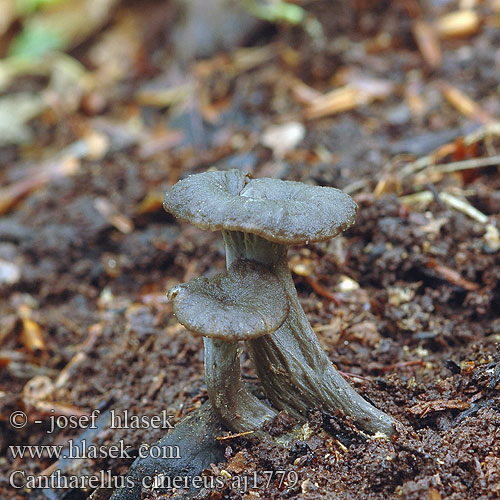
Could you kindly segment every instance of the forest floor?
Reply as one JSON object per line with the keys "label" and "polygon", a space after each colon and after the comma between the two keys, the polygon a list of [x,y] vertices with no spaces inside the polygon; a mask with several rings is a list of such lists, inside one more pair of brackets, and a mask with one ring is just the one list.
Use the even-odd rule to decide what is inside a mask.
{"label": "forest floor", "polygon": [[[226,460],[203,472],[223,482],[198,493],[201,499],[451,499],[500,499],[500,121],[500,2],[463,2],[332,2],[321,0],[302,3],[308,15],[299,27],[278,23],[259,26],[244,49],[230,49],[182,67],[160,33],[170,20],[167,2],[113,2],[102,26],[35,66],[4,72],[7,59],[1,60],[0,130],[4,136],[0,145],[0,477],[1,499],[84,499],[93,491],[77,489],[31,491],[21,479],[52,473],[59,465],[53,458],[13,457],[14,445],[65,445],[82,434],[82,427],[51,430],[52,416],[87,416],[94,410],[152,416],[166,411],[174,424],[207,399],[203,376],[203,342],[177,323],[164,292],[175,284],[225,269],[221,235],[176,222],[161,206],[164,191],[182,177],[214,167],[345,189],[359,203],[359,215],[355,226],[333,241],[290,248],[289,261],[302,305],[329,357],[361,394],[401,423],[394,439],[373,439],[355,430],[344,417],[312,408],[301,437],[285,447],[249,435],[226,440]],[[157,441],[166,430],[150,428],[102,429],[95,437],[106,448],[119,441],[131,447],[131,458],[100,457],[74,460],[67,469],[83,477],[109,470],[123,476],[141,444]],[[241,362],[247,381],[257,382],[245,351]],[[281,414],[272,430],[286,432],[293,423]],[[4,51],[20,22],[0,37]],[[142,498],[160,498],[147,490]]]}

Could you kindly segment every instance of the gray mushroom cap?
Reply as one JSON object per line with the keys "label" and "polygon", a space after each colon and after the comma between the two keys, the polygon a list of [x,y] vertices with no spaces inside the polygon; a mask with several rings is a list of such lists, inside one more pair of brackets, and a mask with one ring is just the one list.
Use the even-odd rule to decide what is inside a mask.
{"label": "gray mushroom cap", "polygon": [[274,332],[282,325],[289,312],[289,306],[284,289],[278,280],[264,265],[251,261],[241,259],[234,262],[227,271],[210,278],[197,278],[187,283],[177,285],[168,292],[168,298],[173,302],[174,312],[179,322],[188,329],[203,336],[229,341],[247,340]]}
{"label": "gray mushroom cap", "polygon": [[351,226],[356,218],[357,206],[350,196],[340,190],[329,187],[313,186],[298,182],[267,178],[253,179],[248,175],[236,170],[214,171],[192,175],[178,182],[166,193],[163,204],[166,211],[178,218],[189,222],[202,229],[240,231],[255,234],[272,242],[291,245],[328,240]]}

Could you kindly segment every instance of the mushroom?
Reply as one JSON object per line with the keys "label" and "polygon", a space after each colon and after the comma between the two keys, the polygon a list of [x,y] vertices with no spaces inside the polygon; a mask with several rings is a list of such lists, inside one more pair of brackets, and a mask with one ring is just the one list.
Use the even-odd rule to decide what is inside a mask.
{"label": "mushroom", "polygon": [[168,293],[168,297],[173,303],[174,312],[179,322],[193,333],[204,336],[204,359],[207,390],[212,406],[224,424],[232,430],[238,432],[258,428],[267,420],[275,416],[275,412],[247,390],[241,378],[238,348],[238,341],[256,338],[276,331],[283,323],[289,312],[289,306],[283,287],[275,276],[262,264],[252,261],[238,259],[232,263],[227,272],[218,274],[211,278],[198,278],[186,283],[175,286]]}
{"label": "mushroom", "polygon": [[165,195],[164,207],[167,212],[202,229],[221,230],[226,248],[226,261],[228,269],[239,258],[264,264],[284,288],[290,310],[284,322],[274,333],[247,340],[249,353],[254,363],[265,393],[277,408],[286,410],[299,417],[303,417],[309,408],[319,408],[332,413],[338,410],[351,417],[359,428],[367,432],[392,435],[395,423],[392,418],[372,405],[358,394],[334,367],[320,345],[300,304],[286,259],[288,246],[328,240],[354,224],[357,210],[356,204],[346,193],[334,188],[307,185],[303,183],[265,178],[255,179],[237,170],[224,171],[211,171],[190,176],[174,185]]}

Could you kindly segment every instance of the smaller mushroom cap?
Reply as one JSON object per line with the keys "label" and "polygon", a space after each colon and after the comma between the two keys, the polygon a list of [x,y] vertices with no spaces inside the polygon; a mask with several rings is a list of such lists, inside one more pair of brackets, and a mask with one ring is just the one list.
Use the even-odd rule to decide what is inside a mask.
{"label": "smaller mushroom cap", "polygon": [[268,178],[255,179],[237,170],[211,171],[190,176],[176,183],[166,194],[164,200],[164,207],[166,211],[181,219],[192,223],[201,229],[239,231],[255,234],[272,242],[291,245],[328,240],[351,226],[356,218],[357,206],[350,196],[338,189],[327,187],[307,185],[305,183]]}
{"label": "smaller mushroom cap", "polygon": [[275,276],[264,266],[255,262],[241,259],[234,262],[227,271],[210,278],[197,278],[189,282],[175,286],[168,293],[168,297],[173,303],[174,311],[179,322],[188,329],[203,336],[229,341],[247,340],[274,332],[282,325],[288,314],[289,304],[283,287]]}

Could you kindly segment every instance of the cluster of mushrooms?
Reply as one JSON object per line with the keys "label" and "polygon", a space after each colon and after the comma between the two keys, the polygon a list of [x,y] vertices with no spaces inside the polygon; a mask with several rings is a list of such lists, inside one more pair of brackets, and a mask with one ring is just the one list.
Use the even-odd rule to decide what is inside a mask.
{"label": "cluster of mushrooms", "polygon": [[[190,176],[178,182],[165,194],[164,207],[167,212],[204,230],[222,231],[226,252],[227,271],[210,278],[201,277],[172,288],[168,294],[178,321],[190,331],[204,337],[205,376],[208,393],[213,409],[227,428],[236,432],[258,429],[262,424],[276,415],[277,410],[285,410],[302,421],[310,408],[319,408],[331,414],[339,410],[352,419],[361,430],[371,434],[392,435],[395,421],[361,397],[335,368],[321,347],[300,304],[287,262],[287,246],[328,240],[351,226],[355,221],[357,206],[347,194],[335,188],[307,185],[303,183],[267,178],[255,179],[237,170],[207,172]],[[244,341],[271,407],[248,390],[241,377],[239,355],[239,341]]]}

